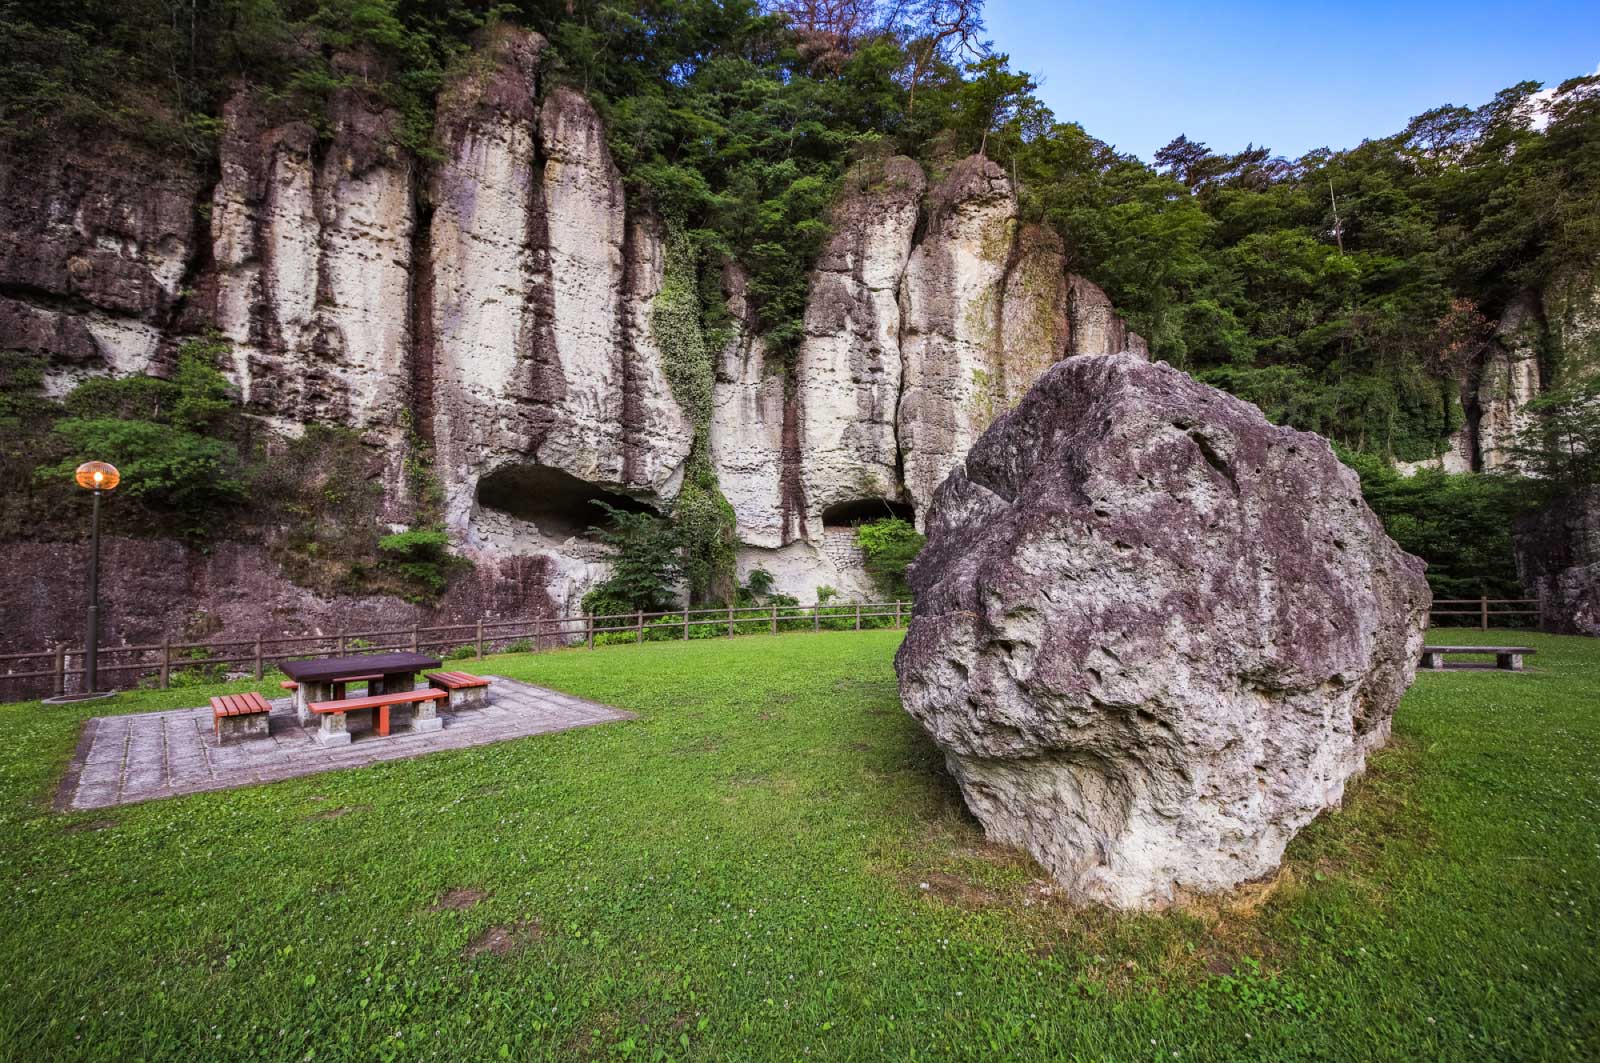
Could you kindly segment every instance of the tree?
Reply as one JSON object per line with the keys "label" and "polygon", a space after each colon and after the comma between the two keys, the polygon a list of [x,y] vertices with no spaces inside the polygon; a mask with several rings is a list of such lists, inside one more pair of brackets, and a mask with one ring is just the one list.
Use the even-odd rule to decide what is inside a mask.
{"label": "tree", "polygon": [[605,524],[592,527],[591,532],[608,551],[611,570],[607,579],[583,597],[583,609],[591,615],[603,615],[635,611],[658,612],[674,608],[677,596],[675,586],[681,572],[679,536],[671,523],[652,514],[620,510],[598,500],[593,503],[604,511],[608,519]]}
{"label": "tree", "polygon": [[1600,376],[1552,391],[1529,403],[1525,411],[1532,416],[1514,436],[1508,447],[1509,463],[1515,471],[1538,480],[1549,494],[1572,495],[1600,485]]}
{"label": "tree", "polygon": [[989,49],[980,36],[985,28],[982,19],[983,0],[918,0],[907,9],[909,17],[900,30],[909,40],[907,47],[912,61],[908,84],[907,113],[915,112],[916,91],[928,70],[938,63],[952,62],[963,58],[974,61],[982,59]]}
{"label": "tree", "polygon": [[36,477],[45,480],[68,477],[77,464],[90,459],[108,460],[123,474],[119,493],[181,518],[188,534],[205,534],[207,514],[243,501],[246,491],[244,464],[228,423],[236,408],[227,382],[213,363],[223,346],[211,339],[188,342],[180,350],[178,369],[172,381],[146,376],[92,379],[79,385],[64,401],[67,416],[55,422],[52,430],[66,444],[67,456],[57,465],[37,470]]}

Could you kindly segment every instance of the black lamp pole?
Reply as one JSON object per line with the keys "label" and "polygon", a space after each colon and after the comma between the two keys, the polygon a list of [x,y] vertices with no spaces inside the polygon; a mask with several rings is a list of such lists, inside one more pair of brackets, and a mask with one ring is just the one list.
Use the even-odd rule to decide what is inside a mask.
{"label": "black lamp pole", "polygon": [[90,552],[88,579],[88,603],[84,657],[83,690],[78,697],[98,695],[97,655],[100,621],[98,574],[99,552],[99,525],[102,493],[116,489],[120,481],[120,474],[114,465],[99,460],[82,463],[75,471],[74,478],[78,485],[93,492]]}
{"label": "black lamp pole", "polygon": [[93,502],[91,526],[91,546],[89,566],[89,601],[87,615],[84,666],[84,693],[94,693],[97,689],[97,650],[99,629],[98,574],[99,542],[99,522],[102,491],[96,487],[93,491]]}

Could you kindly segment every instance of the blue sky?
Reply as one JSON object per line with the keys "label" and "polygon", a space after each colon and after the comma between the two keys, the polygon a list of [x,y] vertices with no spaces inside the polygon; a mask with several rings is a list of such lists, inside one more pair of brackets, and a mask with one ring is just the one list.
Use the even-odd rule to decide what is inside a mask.
{"label": "blue sky", "polygon": [[1316,147],[1344,148],[1400,130],[1411,116],[1443,103],[1480,105],[1500,89],[1525,79],[1554,84],[1600,66],[1600,2],[1371,2],[1206,4],[1156,0],[1054,4],[1044,0],[990,0],[986,7],[987,36],[1013,63],[1044,81],[1040,94],[1060,119],[1079,121],[1089,133],[1146,159],[1180,132],[1222,151],[1236,151],[1252,141],[1292,158]]}

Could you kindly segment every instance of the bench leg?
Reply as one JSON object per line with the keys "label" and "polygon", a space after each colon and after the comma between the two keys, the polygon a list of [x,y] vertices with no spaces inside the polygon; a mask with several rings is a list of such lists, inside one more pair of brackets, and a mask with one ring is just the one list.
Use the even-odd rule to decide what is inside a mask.
{"label": "bench leg", "polygon": [[456,712],[481,708],[487,701],[487,687],[473,687],[449,691],[449,707],[452,712]]}
{"label": "bench leg", "polygon": [[1432,670],[1439,670],[1442,666],[1442,654],[1432,653],[1423,653],[1421,668]]}
{"label": "bench leg", "polygon": [[1497,654],[1497,667],[1501,669],[1518,671],[1523,670],[1523,659],[1521,654]]}
{"label": "bench leg", "polygon": [[376,711],[376,733],[381,737],[387,737],[390,732],[390,711],[391,707],[387,705],[383,705],[378,707]]}
{"label": "bench leg", "polygon": [[345,712],[319,714],[320,725],[316,735],[317,741],[323,745],[341,745],[351,743],[351,738],[346,723]]}
{"label": "bench leg", "polygon": [[413,733],[424,733],[438,731],[443,728],[443,721],[437,717],[437,701],[420,701],[415,704],[413,716],[412,729]]}
{"label": "bench leg", "polygon": [[269,714],[261,713],[245,715],[214,717],[214,728],[219,745],[230,745],[249,739],[269,737]]}
{"label": "bench leg", "polygon": [[312,681],[310,682],[300,682],[294,693],[294,705],[297,717],[302,726],[311,726],[316,717],[310,710],[310,704],[317,701],[334,700],[332,696],[333,690],[330,684]]}

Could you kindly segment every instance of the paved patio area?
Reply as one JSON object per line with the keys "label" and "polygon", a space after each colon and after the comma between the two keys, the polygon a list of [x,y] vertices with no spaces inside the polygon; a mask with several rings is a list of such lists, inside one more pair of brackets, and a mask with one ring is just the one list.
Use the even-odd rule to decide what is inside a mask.
{"label": "paved patio area", "polygon": [[86,723],[77,750],[58,791],[56,806],[61,809],[89,810],[185,794],[250,785],[391,760],[411,758],[439,750],[463,748],[636,717],[632,713],[521,682],[491,676],[490,704],[455,714],[441,710],[442,730],[416,735],[402,729],[385,738],[353,730],[354,740],[349,745],[324,747],[315,740],[311,730],[300,727],[288,698],[273,701],[269,737],[220,747],[214,735],[210,707],[93,718]]}

